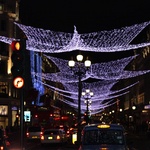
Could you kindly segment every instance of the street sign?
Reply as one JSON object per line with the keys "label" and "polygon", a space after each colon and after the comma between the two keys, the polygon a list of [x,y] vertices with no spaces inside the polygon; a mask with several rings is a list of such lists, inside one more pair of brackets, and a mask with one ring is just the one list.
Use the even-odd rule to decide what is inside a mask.
{"label": "street sign", "polygon": [[24,84],[24,79],[21,77],[17,77],[13,80],[13,84],[15,88],[22,88]]}

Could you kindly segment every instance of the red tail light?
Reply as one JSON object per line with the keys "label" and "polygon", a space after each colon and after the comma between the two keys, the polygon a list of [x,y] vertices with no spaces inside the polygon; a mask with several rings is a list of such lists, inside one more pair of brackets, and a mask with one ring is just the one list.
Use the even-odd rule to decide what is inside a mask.
{"label": "red tail light", "polygon": [[44,135],[43,134],[43,132],[40,132],[40,136]]}
{"label": "red tail light", "polygon": [[85,134],[84,133],[84,131],[82,129],[81,135]]}
{"label": "red tail light", "polygon": [[26,136],[29,137],[29,132],[28,133],[27,131]]}
{"label": "red tail light", "polygon": [[58,140],[60,140],[60,136],[58,134],[56,138]]}
{"label": "red tail light", "polygon": [[41,136],[41,140],[44,140],[44,136],[42,134]]}
{"label": "red tail light", "polygon": [[4,147],[2,146],[0,146],[0,150],[4,150]]}

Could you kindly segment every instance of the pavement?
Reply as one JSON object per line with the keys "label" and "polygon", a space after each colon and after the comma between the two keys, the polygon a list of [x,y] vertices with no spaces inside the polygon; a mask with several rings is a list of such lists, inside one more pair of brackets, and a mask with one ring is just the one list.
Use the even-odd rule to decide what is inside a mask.
{"label": "pavement", "polygon": [[20,142],[18,142],[18,139],[20,139],[20,132],[17,130],[9,132],[8,132],[6,140],[7,150],[21,150],[20,146]]}
{"label": "pavement", "polygon": [[130,150],[150,150],[150,136],[149,138],[146,132],[142,132],[140,133],[129,133],[129,135],[127,135],[127,140],[129,144],[128,143]]}

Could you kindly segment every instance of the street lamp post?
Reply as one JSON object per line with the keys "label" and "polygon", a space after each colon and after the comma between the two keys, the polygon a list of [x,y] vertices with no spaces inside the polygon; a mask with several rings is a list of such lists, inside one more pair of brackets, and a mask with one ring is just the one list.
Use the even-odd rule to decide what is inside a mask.
{"label": "street lamp post", "polygon": [[[85,92],[82,92],[82,96],[85,98],[86,110],[86,114],[87,118],[89,118],[90,112],[89,107],[92,101],[91,100],[92,95],[93,97],[93,92],[92,92],[88,89],[86,89]],[[87,125],[89,123],[89,119],[87,119]]]}
{"label": "street lamp post", "polygon": [[[79,70],[75,71],[75,73],[78,77],[78,126],[77,139],[77,143],[78,145],[81,141],[81,101],[82,85],[82,80],[81,82],[82,75],[86,74],[84,73],[86,72],[82,70],[84,69],[80,69],[83,67],[88,68],[91,66],[91,61],[87,59],[84,63],[84,65],[82,65],[83,57],[84,56],[80,54],[76,56],[78,69]],[[70,60],[68,63],[68,64],[72,69],[75,65],[75,61],[74,60]]]}

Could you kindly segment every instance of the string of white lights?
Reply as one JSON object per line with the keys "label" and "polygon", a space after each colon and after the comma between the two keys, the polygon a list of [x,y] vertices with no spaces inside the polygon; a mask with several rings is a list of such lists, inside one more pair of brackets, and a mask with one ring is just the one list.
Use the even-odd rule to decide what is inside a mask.
{"label": "string of white lights", "polygon": [[[116,103],[117,102],[113,102],[113,100],[110,100],[110,101],[103,103],[99,104],[101,105],[96,105],[92,106],[91,104],[90,109],[93,113],[94,114],[95,114],[94,111],[97,110],[102,109],[103,107],[103,109],[112,105]],[[60,97],[58,100],[67,104],[72,107],[76,109],[77,112],[78,104],[79,103],[74,103],[64,99],[60,99]],[[81,113],[84,113],[86,111],[86,107],[84,103],[82,103],[81,106]]]}
{"label": "string of white lights", "polygon": [[[132,59],[136,57],[137,56],[131,56],[129,57],[117,60],[104,63],[100,63],[92,64],[89,70],[82,76],[81,81],[83,81],[89,78],[92,78],[104,80],[117,80],[130,78],[145,74],[150,72],[150,70],[136,71],[129,71],[123,70],[126,66]],[[58,82],[65,83],[78,82],[78,76],[75,75],[70,68],[67,63],[68,61],[66,60],[50,56],[44,55],[45,56],[49,59],[54,62],[57,67],[59,68],[60,72],[52,73],[43,73],[38,75],[37,73],[32,73],[35,74],[38,76],[42,76],[44,79],[53,81]],[[78,67],[77,65],[74,69],[75,73],[76,72],[78,71]]]}
{"label": "string of white lights", "polygon": [[[112,61],[107,62],[95,63],[94,64],[92,63],[90,67],[91,68],[88,72],[87,70],[87,74],[91,74],[97,72],[101,74],[104,72],[112,72],[112,70],[118,71],[119,72],[125,68],[129,63],[130,62],[139,55],[135,55],[135,56],[126,57],[126,58],[119,59]],[[49,56],[45,54],[43,54],[43,56],[49,59],[58,67],[60,72],[67,72],[67,74],[72,74],[72,71],[68,65],[68,60],[63,59],[55,57]],[[78,66],[75,66],[74,69],[74,71],[78,71]],[[84,66],[84,64],[82,63],[79,65]]]}
{"label": "string of white lights", "polygon": [[[94,94],[94,97],[92,97],[92,101],[94,102],[95,101],[102,101],[110,99],[124,95],[128,93],[128,91],[117,95],[112,95],[111,97],[111,94],[117,93],[118,91],[118,93],[133,86],[139,82],[135,83],[125,88],[115,91],[110,92],[106,94],[106,92],[103,97],[101,93],[98,93]],[[58,91],[59,94],[70,99],[71,99],[75,100],[73,101],[77,103],[77,99],[78,99],[76,94],[76,98],[75,96],[72,96],[74,94],[71,94],[71,96],[60,93]],[[52,88],[52,86],[42,83],[45,85],[49,87],[54,91],[55,91],[55,87]],[[81,100],[82,101],[84,102],[84,100],[82,97]],[[66,90],[63,91],[66,92]],[[99,89],[98,91],[100,91]],[[68,91],[67,93],[69,93]],[[95,96],[96,98],[94,98]]]}
{"label": "string of white lights", "polygon": [[[26,45],[27,50],[35,51],[39,52],[48,53],[54,53],[67,52],[79,49],[82,51],[103,52],[111,52],[124,51],[133,49],[137,49],[143,47],[149,46],[150,42],[141,43],[137,44],[131,44],[130,46],[130,43],[140,32],[150,24],[150,21],[139,24],[136,24],[131,26],[123,27],[120,29],[115,29],[108,31],[103,31],[95,32],[91,33],[79,34],[75,27],[74,33],[55,32],[50,30],[46,30],[23,25],[24,24],[15,23],[25,34],[27,38]],[[0,41],[10,44],[14,38],[10,38],[2,36],[0,36]]]}
{"label": "string of white lights", "polygon": [[146,46],[147,44],[149,45],[150,43],[144,43],[136,45],[129,45],[129,44],[144,28],[148,26],[150,22],[144,22],[144,23],[132,25],[133,26],[123,27],[120,29],[116,29],[108,31],[103,31],[90,33],[80,34],[77,31],[75,26],[74,31],[74,33],[57,32],[49,30],[45,30],[40,28],[35,28],[30,26],[26,26],[22,24],[16,23],[15,23],[25,34],[28,40],[27,43],[28,44],[27,48],[30,50],[38,51],[46,53],[54,53],[71,51],[79,49],[82,51],[108,52],[113,51],[118,51],[129,50],[137,48]]}
{"label": "string of white lights", "polygon": [[[98,102],[110,99],[124,95],[128,93],[128,91],[120,94],[115,95],[111,95],[111,94],[118,93],[124,90],[129,88],[134,85],[136,85],[134,84],[132,85],[131,85],[125,88],[115,91],[110,91],[106,93],[108,94],[104,93],[102,96],[102,92],[95,93],[93,97],[92,96],[92,100],[93,102],[98,101]],[[60,94],[58,95],[63,95],[61,96],[71,99],[69,100],[74,100],[74,102],[77,102],[78,100],[78,95],[72,95],[74,94],[67,95],[61,92],[56,91]],[[55,87],[51,88],[53,87],[49,85],[42,83],[47,86],[53,91],[55,91]],[[83,98],[81,98],[81,100],[83,103],[85,99]],[[63,91],[66,92],[66,90]],[[98,90],[100,90],[99,88]],[[68,91],[67,93],[69,93]]]}
{"label": "string of white lights", "polygon": [[[136,49],[150,45],[150,42],[147,42],[135,44],[131,44],[134,38],[145,28],[150,24],[150,22],[144,22],[144,23],[132,25],[133,26],[123,27],[120,29],[116,29],[108,31],[104,31],[89,33],[79,34],[75,26],[73,33],[56,32],[54,31],[41,29],[23,25],[24,24],[15,23],[25,34],[27,38],[26,45],[27,50],[45,53],[53,53],[68,52],[76,50],[84,51],[101,52],[111,52],[124,51],[129,50]],[[105,80],[105,84],[103,84],[103,87],[97,84],[92,84],[88,85],[83,83],[83,88],[91,87],[95,87],[95,89],[90,88],[95,92],[95,96],[93,100],[92,108],[94,113],[100,111],[106,107],[109,107],[113,103],[103,103],[107,99],[116,97],[121,96],[121,94],[117,94],[119,90],[117,91],[113,91],[115,95],[110,95],[111,89],[115,83],[122,79],[130,78],[145,74],[150,72],[150,70],[136,71],[130,71],[124,70],[125,66],[136,56],[131,56],[133,57],[124,58],[120,60],[113,61],[106,63],[100,63],[92,64],[90,69],[86,72],[85,76],[83,76],[81,81],[85,81],[86,79],[91,78]],[[44,55],[51,60],[56,64],[60,71],[54,74],[50,74],[46,73],[44,75],[39,67],[41,64],[41,59],[39,55],[34,59],[37,63],[36,65],[32,63],[33,67],[32,71],[34,87],[41,89],[42,94],[44,90],[43,85],[49,86],[52,90],[61,92],[65,98],[65,93],[72,95],[67,98],[74,98],[74,102],[64,100],[67,104],[71,105],[75,108],[79,107],[78,106],[77,98],[78,92],[78,87],[76,86],[78,81],[78,76],[72,75],[72,71],[68,65],[68,61],[56,58],[50,56]],[[42,79],[49,80],[62,83],[66,89],[64,90],[54,87],[42,82]],[[11,38],[0,36],[0,41],[9,44],[16,38]],[[83,101],[81,98],[82,106],[82,113],[85,109],[85,103],[83,106]],[[112,83],[106,84],[106,80],[112,81]],[[97,101],[99,99],[99,106]],[[121,93],[126,94],[127,92]],[[74,69],[79,69],[75,67]],[[101,101],[100,99],[101,94]]]}

